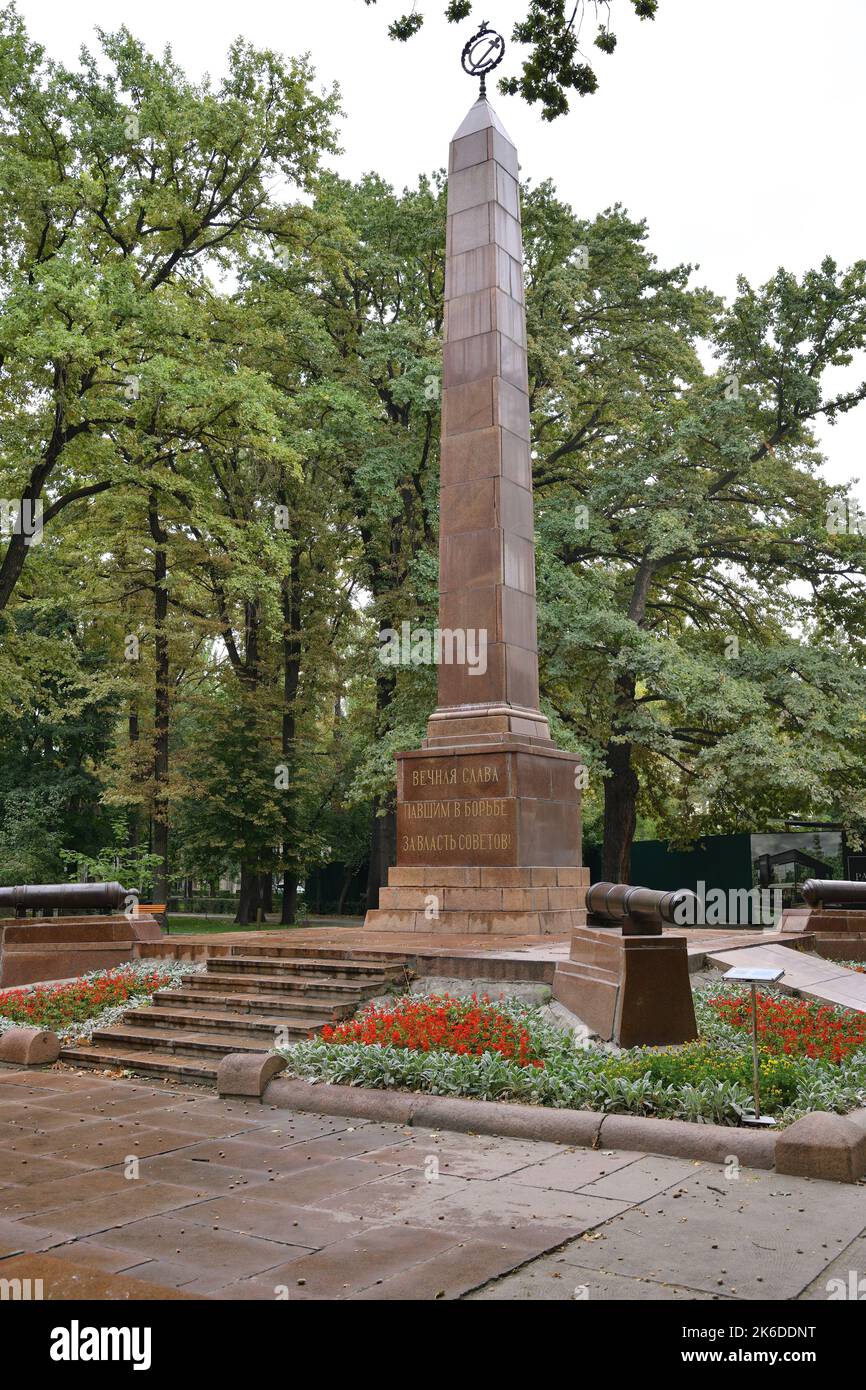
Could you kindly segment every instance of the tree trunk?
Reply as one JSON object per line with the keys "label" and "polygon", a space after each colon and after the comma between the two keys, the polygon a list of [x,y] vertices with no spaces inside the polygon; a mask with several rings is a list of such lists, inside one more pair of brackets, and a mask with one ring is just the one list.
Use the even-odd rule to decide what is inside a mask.
{"label": "tree trunk", "polygon": [[[134,806],[130,809],[127,841],[129,849],[137,849],[140,842],[141,826],[139,809]],[[133,702],[129,708],[128,723],[128,736],[130,747],[134,748],[139,742],[139,719],[137,707]],[[144,886],[139,884],[139,890]]]}
{"label": "tree trunk", "polygon": [[388,884],[388,867],[396,862],[396,811],[393,804],[389,804],[383,815],[378,814],[381,804],[377,802],[373,804],[371,835],[371,846],[367,885],[367,894],[366,903],[368,910],[378,907],[380,889]]}
{"label": "tree trunk", "polygon": [[614,883],[629,883],[631,868],[630,858],[636,823],[636,800],[639,788],[638,778],[632,766],[632,744],[608,742],[605,761],[611,774],[604,780],[604,835],[602,865],[602,880]]}
{"label": "tree trunk", "polygon": [[354,875],[355,871],[354,867],[348,867],[344,878],[339,897],[337,907],[337,915],[343,915],[344,911],[345,903]]}
{"label": "tree trunk", "polygon": [[166,534],[160,524],[156,493],[149,494],[148,517],[150,532],[154,542],[154,629],[155,651],[153,792],[152,830],[153,853],[160,857],[152,882],[155,901],[162,902],[168,901],[169,883],[168,841],[169,837],[167,784],[169,762],[169,655],[167,625],[168,606]]}
{"label": "tree trunk", "polygon": [[263,915],[273,911],[273,878],[270,871],[266,871],[261,874],[260,879],[259,904]]}
{"label": "tree trunk", "polygon": [[298,882],[298,875],[286,869],[283,875],[281,925],[294,925],[296,920]]}
{"label": "tree trunk", "polygon": [[236,924],[245,925],[255,922],[257,909],[259,904],[259,894],[261,878],[258,872],[242,864],[241,873],[240,895],[237,914],[234,920]]}
{"label": "tree trunk", "polygon": [[[606,749],[606,765],[610,775],[604,780],[604,836],[602,860],[602,879],[615,883],[629,883],[631,871],[631,849],[636,827],[636,803],[639,790],[639,781],[632,765],[633,745],[627,738],[615,741],[613,736],[626,734],[635,707],[636,677],[632,672],[619,677],[616,682],[610,741]],[[649,594],[656,570],[656,561],[645,555],[636,570],[627,616],[639,627],[644,627]]]}
{"label": "tree trunk", "polygon": [[[392,796],[387,803],[374,802],[372,809],[369,868],[367,884],[366,905],[368,910],[377,908],[379,903],[379,889],[387,885],[388,867],[396,862],[396,810]],[[376,686],[376,702],[377,728],[381,730],[385,728],[385,713],[393,697],[395,678],[392,668],[380,666],[377,673]],[[379,634],[391,630],[392,625],[386,616],[379,616]],[[384,809],[383,816],[377,813]]]}
{"label": "tree trunk", "polygon": [[[283,668],[283,705],[281,735],[281,750],[288,772],[283,821],[283,855],[284,867],[281,925],[295,924],[300,865],[297,856],[297,809],[295,784],[297,701],[300,682],[302,651],[300,619],[302,592],[299,545],[295,542],[292,549],[289,572],[283,579],[281,589]],[[279,499],[282,504],[287,505],[284,491]]]}

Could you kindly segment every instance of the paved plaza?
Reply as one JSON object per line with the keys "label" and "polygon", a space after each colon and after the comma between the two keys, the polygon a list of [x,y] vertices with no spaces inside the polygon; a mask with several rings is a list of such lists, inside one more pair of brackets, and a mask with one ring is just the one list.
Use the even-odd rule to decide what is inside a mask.
{"label": "paved plaza", "polygon": [[257,1300],[412,1299],[819,1299],[866,1274],[866,1189],[674,1158],[424,1130],[264,1107],[254,1102],[224,1101],[200,1089],[163,1086],[59,1069],[41,1072],[0,1071],[0,1278],[44,1273],[45,1296],[75,1297],[75,1280],[58,1280],[56,1260],[100,1275],[109,1298],[108,1275],[141,1282],[159,1294]]}

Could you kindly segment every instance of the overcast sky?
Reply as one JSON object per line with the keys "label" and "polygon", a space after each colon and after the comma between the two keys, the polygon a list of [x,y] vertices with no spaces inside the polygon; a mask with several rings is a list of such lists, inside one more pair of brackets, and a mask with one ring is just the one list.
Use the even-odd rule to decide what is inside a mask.
{"label": "overcast sky", "polygon": [[[829,253],[843,265],[866,255],[863,140],[866,37],[866,0],[661,0],[656,21],[639,23],[625,0],[612,0],[612,25],[620,44],[610,58],[588,46],[601,86],[594,96],[576,100],[569,115],[548,125],[518,98],[492,98],[518,149],[524,175],[536,182],[548,176],[580,215],[589,216],[616,201],[649,221],[651,246],[663,264],[684,261],[700,264],[695,280],[731,296],[738,273],[760,283],[782,264],[800,274]],[[18,0],[31,32],[55,56],[71,62],[83,42],[94,42],[94,27],[128,27],[156,51],[170,43],[176,59],[191,75],[221,75],[227,45],[238,35],[287,53],[310,52],[322,84],[338,83],[343,95],[342,154],[334,163],[349,178],[373,168],[399,187],[414,183],[419,172],[444,166],[450,138],[475,96],[476,86],[460,70],[460,49],[476,24],[447,25],[442,18],[446,0],[417,0],[428,24],[405,46],[387,39],[387,22],[412,8],[411,0],[381,0],[370,8],[360,0],[244,0],[243,5],[221,0]],[[822,434],[831,480],[866,476],[866,404]],[[480,15],[508,35],[527,0],[489,0]],[[595,28],[590,8],[585,27],[590,40]],[[866,363],[843,379],[866,374]]]}

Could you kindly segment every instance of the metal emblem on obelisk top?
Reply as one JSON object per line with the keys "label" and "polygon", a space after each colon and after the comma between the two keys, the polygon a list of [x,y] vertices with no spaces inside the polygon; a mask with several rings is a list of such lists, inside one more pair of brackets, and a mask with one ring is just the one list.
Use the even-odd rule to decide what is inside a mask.
{"label": "metal emblem on obelisk top", "polygon": [[486,75],[500,64],[504,55],[505,44],[502,36],[483,21],[477,33],[470,38],[462,50],[461,61],[464,70],[468,75],[480,77],[479,100],[486,99]]}

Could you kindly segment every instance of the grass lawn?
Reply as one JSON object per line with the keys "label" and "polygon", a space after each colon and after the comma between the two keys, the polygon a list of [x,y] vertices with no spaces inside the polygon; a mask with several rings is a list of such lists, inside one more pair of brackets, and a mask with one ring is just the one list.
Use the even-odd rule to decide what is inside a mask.
{"label": "grass lawn", "polygon": [[219,934],[237,932],[270,931],[290,931],[320,926],[330,926],[359,927],[363,925],[363,918],[346,916],[342,917],[326,917],[304,916],[292,927],[284,927],[277,921],[250,924],[246,926],[241,926],[234,923],[231,917],[225,916],[198,917],[174,914],[169,914],[167,921],[170,935],[201,934]]}
{"label": "grass lawn", "polygon": [[228,917],[203,917],[181,916],[171,914],[167,919],[169,934],[173,936],[193,934],[220,934],[241,932],[285,930],[290,931],[296,928],[281,928],[278,923],[256,923],[243,926],[236,924]]}

